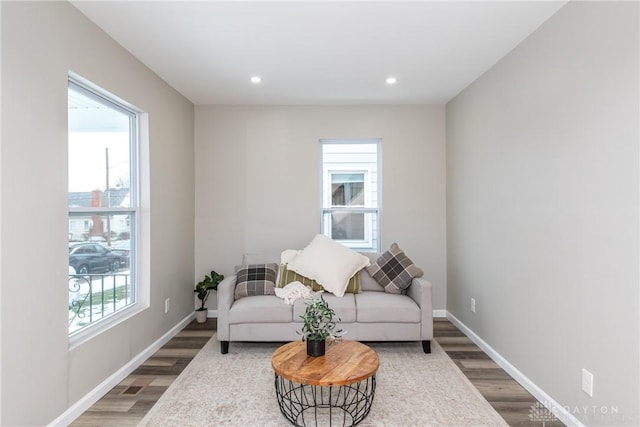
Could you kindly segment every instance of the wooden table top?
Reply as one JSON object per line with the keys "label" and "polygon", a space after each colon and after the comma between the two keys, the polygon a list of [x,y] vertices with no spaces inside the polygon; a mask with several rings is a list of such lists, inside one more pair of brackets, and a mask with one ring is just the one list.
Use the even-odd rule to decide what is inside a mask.
{"label": "wooden table top", "polygon": [[324,386],[335,386],[346,385],[361,381],[375,374],[379,365],[379,358],[376,352],[369,347],[356,341],[340,341],[328,347],[324,356],[314,357],[306,355],[306,342],[296,341],[280,346],[272,355],[272,366],[277,375],[301,384]]}

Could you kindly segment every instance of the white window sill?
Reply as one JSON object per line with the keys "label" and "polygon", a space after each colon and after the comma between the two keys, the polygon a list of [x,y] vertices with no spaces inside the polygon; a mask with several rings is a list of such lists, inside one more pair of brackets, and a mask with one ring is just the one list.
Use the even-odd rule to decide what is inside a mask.
{"label": "white window sill", "polygon": [[150,307],[139,302],[131,306],[121,310],[78,331],[69,336],[69,351],[74,349],[87,342],[111,328],[133,317]]}

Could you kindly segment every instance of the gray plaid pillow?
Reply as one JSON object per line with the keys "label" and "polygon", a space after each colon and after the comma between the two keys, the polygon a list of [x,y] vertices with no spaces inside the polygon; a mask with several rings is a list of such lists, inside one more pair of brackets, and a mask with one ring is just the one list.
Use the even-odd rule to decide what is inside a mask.
{"label": "gray plaid pillow", "polygon": [[379,283],[384,287],[385,292],[395,294],[400,294],[405,293],[407,288],[411,285],[412,279],[423,276],[423,271],[414,264],[394,242],[388,251],[381,255],[375,263],[365,268],[367,272]]}
{"label": "gray plaid pillow", "polygon": [[276,295],[274,291],[278,267],[277,263],[271,263],[267,264],[259,264],[236,266],[236,275],[237,277],[234,298],[238,299],[243,297],[261,295]]}

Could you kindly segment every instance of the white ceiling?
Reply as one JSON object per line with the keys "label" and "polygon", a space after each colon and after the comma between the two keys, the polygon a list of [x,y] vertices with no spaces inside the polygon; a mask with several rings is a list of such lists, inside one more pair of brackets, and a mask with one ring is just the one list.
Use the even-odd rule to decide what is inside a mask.
{"label": "white ceiling", "polygon": [[[490,68],[564,5],[567,1],[469,1],[375,2],[299,1],[295,2],[133,1],[77,1],[72,4],[173,87],[196,104],[246,104],[445,103]],[[398,84],[391,86],[384,83],[388,76],[397,76]],[[256,85],[249,81],[252,75],[262,76],[262,82]]]}

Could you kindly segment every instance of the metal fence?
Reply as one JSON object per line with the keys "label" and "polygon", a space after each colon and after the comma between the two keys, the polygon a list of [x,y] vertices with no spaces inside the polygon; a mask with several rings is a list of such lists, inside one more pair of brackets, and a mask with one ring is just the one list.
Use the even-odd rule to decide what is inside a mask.
{"label": "metal fence", "polygon": [[75,332],[120,310],[134,303],[135,297],[130,281],[131,277],[130,272],[102,274],[79,274],[69,275],[69,334]]}

